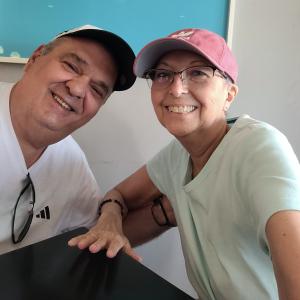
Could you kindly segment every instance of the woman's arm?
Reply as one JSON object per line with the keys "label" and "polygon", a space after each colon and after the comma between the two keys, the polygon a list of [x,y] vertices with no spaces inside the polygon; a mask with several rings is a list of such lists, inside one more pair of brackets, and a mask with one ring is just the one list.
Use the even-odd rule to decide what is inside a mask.
{"label": "woman's arm", "polygon": [[300,216],[300,211],[294,211],[289,210],[285,211],[281,211],[274,214],[267,223],[266,228],[266,233],[269,244],[273,266],[277,282],[280,300],[293,300],[299,299],[300,291]]}
{"label": "woman's arm", "polygon": [[[153,183],[149,177],[145,165],[133,174],[107,193],[103,198],[102,202],[111,198],[112,201],[106,202],[101,208],[101,213],[96,225],[90,229],[87,233],[74,238],[69,241],[69,246],[77,246],[81,249],[88,248],[92,252],[97,252],[103,249],[107,249],[107,257],[114,257],[121,248],[128,254],[139,261],[140,257],[132,250],[129,240],[135,245],[142,243],[160,234],[170,228],[170,226],[159,226],[153,218],[151,208],[153,200],[161,196],[160,192]],[[167,199],[164,199],[163,203],[167,213],[174,223],[174,218],[173,211]],[[124,235],[122,225],[122,210],[125,214],[128,208],[129,214],[123,216],[125,233],[129,239]],[[157,218],[162,218],[161,213],[154,210],[154,214],[156,214]]]}

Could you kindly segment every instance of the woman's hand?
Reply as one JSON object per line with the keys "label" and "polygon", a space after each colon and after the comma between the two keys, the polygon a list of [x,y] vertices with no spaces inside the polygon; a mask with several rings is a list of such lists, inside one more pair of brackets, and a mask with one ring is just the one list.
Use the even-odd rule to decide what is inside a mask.
{"label": "woman's hand", "polygon": [[106,253],[107,257],[114,258],[121,249],[127,254],[136,260],[140,262],[141,258],[132,248],[128,240],[123,233],[122,228],[122,217],[120,213],[113,210],[105,209],[101,214],[95,226],[90,229],[86,234],[80,235],[69,240],[68,245],[71,246],[76,246],[80,249],[85,249],[88,247],[90,252],[95,253],[103,249],[107,249]]}

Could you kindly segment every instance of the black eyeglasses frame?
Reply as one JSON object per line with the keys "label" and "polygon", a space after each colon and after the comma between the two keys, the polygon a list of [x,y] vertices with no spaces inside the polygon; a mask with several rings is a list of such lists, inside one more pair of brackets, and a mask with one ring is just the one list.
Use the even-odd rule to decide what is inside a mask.
{"label": "black eyeglasses frame", "polygon": [[[27,183],[21,191],[17,199],[16,203],[14,207],[12,221],[12,233],[11,235],[12,241],[15,245],[16,244],[22,241],[28,232],[33,218],[33,211],[35,203],[35,189],[29,173],[27,175],[28,182]],[[25,224],[17,238],[16,239],[15,232],[15,223],[17,208],[20,200],[23,195],[27,190],[27,189],[31,187],[32,197],[30,203],[32,206],[29,212],[28,213],[28,217],[25,223]]]}
{"label": "black eyeglasses frame", "polygon": [[160,68],[154,68],[147,70],[144,74],[143,78],[145,78],[150,88],[152,87],[153,77],[151,74],[152,72],[161,71],[165,71],[170,73],[173,75],[171,76],[172,80],[164,87],[166,88],[170,86],[173,83],[175,75],[179,75],[180,79],[183,80],[182,74],[188,70],[191,69],[199,67],[208,68],[212,69],[212,76],[208,78],[210,78],[216,76],[220,77],[229,82],[232,83],[232,81],[230,77],[224,72],[220,70],[216,67],[211,65],[205,65],[201,66],[192,66],[184,69],[180,71],[174,71],[166,69]]}

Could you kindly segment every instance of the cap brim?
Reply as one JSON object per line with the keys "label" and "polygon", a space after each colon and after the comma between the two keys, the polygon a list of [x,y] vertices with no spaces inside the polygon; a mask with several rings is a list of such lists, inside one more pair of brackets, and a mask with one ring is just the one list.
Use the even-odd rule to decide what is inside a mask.
{"label": "cap brim", "polygon": [[135,75],[139,77],[144,77],[147,71],[155,66],[160,58],[164,55],[171,51],[180,50],[192,51],[204,57],[208,60],[214,65],[219,68],[220,66],[215,62],[208,58],[205,53],[201,52],[198,48],[194,46],[190,43],[185,40],[170,38],[163,38],[152,42],[145,46],[139,53],[134,63],[134,67],[133,67]]}
{"label": "cap brim", "polygon": [[126,41],[111,32],[103,30],[91,29],[85,29],[77,31],[68,33],[60,35],[59,37],[64,36],[69,36],[82,37],[97,41],[101,43],[111,54],[114,58],[117,64],[118,70],[118,77],[115,85],[113,90],[118,91],[125,90],[129,88],[135,83],[136,77],[133,71],[133,64],[135,59],[135,55],[133,51]]}

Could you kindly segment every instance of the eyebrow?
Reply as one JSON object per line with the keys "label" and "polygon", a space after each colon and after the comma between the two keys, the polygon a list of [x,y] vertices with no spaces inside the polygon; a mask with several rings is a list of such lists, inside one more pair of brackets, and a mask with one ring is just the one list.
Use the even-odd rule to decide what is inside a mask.
{"label": "eyebrow", "polygon": [[[61,57],[63,59],[69,58],[74,60],[80,65],[85,66],[89,64],[82,58],[76,54],[72,52],[66,54]],[[100,80],[101,81],[92,81],[93,84],[95,84],[101,88],[104,89],[106,94],[107,94],[111,91],[110,90],[108,86],[105,82]]]}
{"label": "eyebrow", "polygon": [[[188,63],[190,64],[199,63],[203,64],[203,66],[211,65],[211,63],[207,60],[204,58],[202,59],[197,59],[190,62]],[[171,65],[166,62],[163,61],[159,63],[156,66],[156,67],[161,65],[163,66],[172,67]]]}
{"label": "eyebrow", "polygon": [[87,65],[87,62],[76,54],[74,53],[68,53],[66,54],[61,57],[62,59],[67,58],[73,59],[74,60],[81,65]]}

